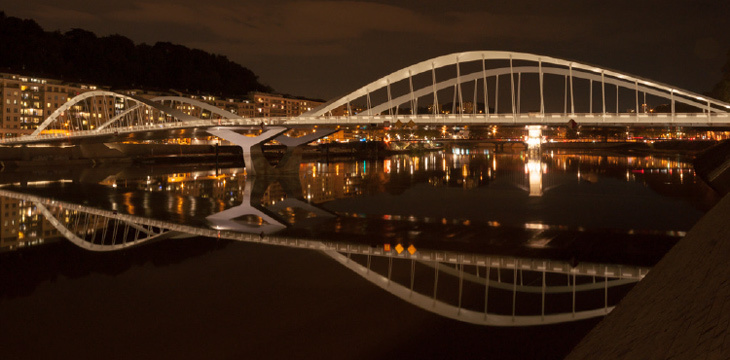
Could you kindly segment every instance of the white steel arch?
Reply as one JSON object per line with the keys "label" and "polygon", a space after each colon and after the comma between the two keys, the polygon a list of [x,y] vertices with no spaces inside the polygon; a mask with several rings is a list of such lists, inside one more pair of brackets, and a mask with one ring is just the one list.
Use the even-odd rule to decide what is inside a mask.
{"label": "white steel arch", "polygon": [[223,119],[237,119],[242,117],[225,110],[207,103],[195,99],[178,96],[161,96],[150,99],[153,101],[158,102],[171,101],[190,104],[191,105],[199,107],[210,112],[219,116]]}
{"label": "white steel arch", "polygon": [[[36,207],[50,224],[72,243],[86,250],[97,252],[109,252],[116,251],[136,246],[145,243],[172,237],[181,234],[176,232],[162,229],[156,233],[152,227],[146,227],[131,223],[124,223],[115,219],[111,219],[114,224],[106,226],[113,227],[114,235],[115,238],[118,230],[120,237],[124,233],[125,237],[134,233],[135,237],[134,240],[128,241],[116,242],[116,239],[111,239],[112,243],[105,244],[101,243],[98,244],[93,241],[96,236],[97,230],[93,229],[92,239],[88,240],[83,233],[81,237],[65,225],[44,205],[40,203],[34,203]],[[95,216],[94,221],[98,220],[99,216]],[[105,227],[104,234],[108,230]],[[120,224],[123,229],[119,230]],[[109,220],[107,218],[107,225]]]}
{"label": "white steel arch", "polygon": [[[459,79],[455,78],[437,83],[434,87],[422,88],[413,92],[380,104],[369,109],[369,114],[377,114],[386,111],[391,108],[405,104],[411,101],[413,97],[419,97],[430,94],[434,89],[437,91],[452,87],[459,84]],[[639,83],[638,87],[628,81],[620,79],[604,78],[604,84],[614,85],[626,88],[636,88],[640,92],[662,97],[666,95],[659,90]],[[692,100],[692,98],[685,98],[677,97],[674,101],[696,107],[704,110],[718,113],[725,112],[720,109]],[[542,68],[542,73],[567,76],[570,74],[570,70],[558,68]],[[539,67],[533,66],[513,67],[512,72],[516,73],[539,73]],[[510,68],[499,68],[486,71],[485,73],[487,77],[511,74]],[[573,76],[578,77],[577,74],[581,74],[580,78],[595,81],[601,81],[601,76],[590,73],[584,73],[573,70]],[[462,82],[467,82],[476,80],[482,78],[482,73],[472,73],[461,77]],[[365,112],[358,115],[363,116],[369,115]]]}
{"label": "white steel arch", "polygon": [[[142,106],[159,111],[161,113],[167,114],[180,121],[189,121],[200,120],[197,118],[186,114],[181,111],[167,107],[157,102],[137,96],[121,94],[115,92],[103,90],[95,90],[82,93],[69,100],[47,117],[30,136],[36,136],[58,120],[64,113],[68,111],[77,104],[87,99],[98,97],[106,97],[119,98],[127,101],[131,101],[135,103],[134,109],[138,109]],[[110,125],[111,121],[108,122],[99,126],[106,126]],[[120,118],[116,115],[112,120],[116,121]],[[107,106],[106,104],[101,106]]]}
{"label": "white steel arch", "polygon": [[[204,102],[189,98],[178,96],[161,96],[150,99],[153,102],[163,103],[165,101],[175,102],[192,105],[208,111],[219,116],[222,119],[238,119],[242,117]],[[95,130],[99,131],[110,126],[122,118],[135,111],[144,104],[138,104],[122,112],[101,125]],[[190,120],[189,119],[180,119],[183,121]],[[200,120],[200,119],[193,117],[194,120]]]}
{"label": "white steel arch", "polygon": [[[606,306],[585,310],[549,314],[544,312],[544,303],[542,314],[534,315],[524,315],[491,313],[486,311],[479,311],[463,308],[459,305],[450,304],[434,297],[420,293],[385,276],[371,270],[367,267],[353,261],[348,257],[334,250],[327,250],[322,252],[363,278],[391,294],[424,310],[455,320],[479,325],[494,326],[531,326],[564,323],[604,316],[613,310],[616,306]],[[543,285],[542,289],[547,292],[547,288]],[[481,279],[482,283],[487,279]],[[489,283],[488,287],[493,285]]]}
{"label": "white steel arch", "polygon": [[[708,112],[727,113],[730,108],[730,104],[689,91],[647,79],[583,63],[546,56],[525,53],[501,51],[473,51],[446,55],[427,60],[396,71],[364,86],[346,95],[328,102],[300,116],[304,118],[322,117],[343,106],[349,107],[351,101],[366,97],[369,104],[371,94],[379,90],[386,89],[390,98],[390,85],[408,79],[411,83],[411,92],[395,99],[390,99],[386,102],[375,106],[371,106],[361,115],[376,115],[385,110],[404,104],[421,96],[427,95],[450,86],[458,86],[467,82],[506,74],[531,73],[539,73],[542,87],[542,74],[563,75],[570,78],[570,93],[573,98],[573,78],[585,79],[618,86],[637,91],[637,105],[639,91],[671,100],[673,111],[675,102],[684,103],[704,110]],[[412,89],[412,77],[427,72],[434,72],[433,84],[420,89]],[[437,83],[434,70],[456,64],[457,77]],[[482,70],[463,75],[459,71],[459,64],[481,60],[483,66]],[[510,66],[505,68],[488,69],[483,65],[489,60],[510,60]],[[539,66],[525,67],[512,67],[512,61],[527,61],[537,63]],[[514,113],[514,77],[512,77],[513,107]],[[541,111],[544,112],[544,104],[541,102]],[[459,97],[463,96],[459,87]],[[605,113],[605,92],[604,95],[604,109]],[[574,113],[573,107],[569,113]]]}

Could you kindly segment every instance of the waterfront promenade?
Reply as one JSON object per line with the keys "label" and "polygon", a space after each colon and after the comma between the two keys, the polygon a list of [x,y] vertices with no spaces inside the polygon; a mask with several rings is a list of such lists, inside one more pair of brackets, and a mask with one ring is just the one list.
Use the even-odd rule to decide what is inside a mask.
{"label": "waterfront promenade", "polygon": [[698,222],[688,233],[621,302],[614,311],[610,314],[579,343],[566,359],[730,359],[730,254],[730,194],[726,196]]}

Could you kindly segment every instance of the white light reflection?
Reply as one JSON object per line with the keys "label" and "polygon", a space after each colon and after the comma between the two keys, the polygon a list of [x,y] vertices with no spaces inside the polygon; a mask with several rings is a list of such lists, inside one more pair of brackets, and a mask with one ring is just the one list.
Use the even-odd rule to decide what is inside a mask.
{"label": "white light reflection", "polygon": [[528,174],[529,186],[529,196],[533,197],[534,196],[538,197],[543,195],[542,176],[543,172],[541,160],[538,156],[534,156],[529,158],[525,167]]}

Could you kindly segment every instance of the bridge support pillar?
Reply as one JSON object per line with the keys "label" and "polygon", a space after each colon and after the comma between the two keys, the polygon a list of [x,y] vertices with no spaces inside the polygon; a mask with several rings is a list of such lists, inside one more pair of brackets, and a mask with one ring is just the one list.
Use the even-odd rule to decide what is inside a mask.
{"label": "bridge support pillar", "polygon": [[242,148],[244,163],[248,175],[255,175],[259,171],[265,172],[270,166],[265,158],[263,153],[262,144],[282,134],[288,130],[286,127],[270,127],[263,130],[262,133],[254,137],[245,136],[234,131],[230,128],[217,128],[206,130],[211,134],[229,141],[234,144],[238,145]]}
{"label": "bridge support pillar", "polygon": [[[229,128],[217,128],[206,130],[211,134],[229,141],[242,147],[243,152],[244,164],[248,175],[298,173],[299,166],[304,148],[303,146],[318,139],[338,131],[337,129],[325,129],[297,138],[293,138],[283,135],[289,129],[285,127],[280,127],[277,126],[265,128],[262,133],[254,137],[246,136],[238,133]],[[262,145],[273,139],[277,140],[281,144],[286,146],[286,152],[276,166],[270,165],[264,155]]]}

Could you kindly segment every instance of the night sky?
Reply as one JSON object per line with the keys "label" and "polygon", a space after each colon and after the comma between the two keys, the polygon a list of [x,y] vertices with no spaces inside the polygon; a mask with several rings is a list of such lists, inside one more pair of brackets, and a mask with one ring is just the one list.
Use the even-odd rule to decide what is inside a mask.
{"label": "night sky", "polygon": [[271,86],[278,92],[328,99],[344,94],[391,72],[423,60],[454,52],[477,50],[509,50],[548,55],[597,65],[644,77],[701,93],[709,91],[719,79],[730,48],[730,1],[610,1],[572,0],[555,2],[470,0],[455,2],[429,0],[407,1],[301,1],[271,0],[254,2],[230,0],[152,0],[117,2],[77,0],[30,0],[26,1],[6,1],[0,7],[9,16],[34,19],[47,31],[83,28],[101,36],[118,33],[138,42],[152,43],[166,41],[225,55],[258,74],[261,82]]}

